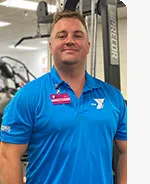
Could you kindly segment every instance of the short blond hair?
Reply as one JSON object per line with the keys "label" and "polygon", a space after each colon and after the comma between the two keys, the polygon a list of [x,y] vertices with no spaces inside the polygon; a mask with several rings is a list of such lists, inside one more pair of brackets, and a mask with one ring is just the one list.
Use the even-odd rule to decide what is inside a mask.
{"label": "short blond hair", "polygon": [[79,20],[83,25],[86,31],[87,31],[87,28],[86,23],[84,18],[79,12],[68,10],[62,10],[64,11],[59,11],[54,14],[53,19],[51,26],[51,33],[53,29],[55,24],[61,19],[64,18],[74,18]]}

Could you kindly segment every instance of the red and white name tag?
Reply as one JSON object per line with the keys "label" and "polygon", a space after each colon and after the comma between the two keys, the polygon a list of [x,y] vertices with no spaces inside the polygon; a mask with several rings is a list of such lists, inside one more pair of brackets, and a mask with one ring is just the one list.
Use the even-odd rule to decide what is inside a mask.
{"label": "red and white name tag", "polygon": [[50,97],[53,104],[66,104],[71,103],[71,101],[70,96],[66,93],[62,94],[51,94]]}

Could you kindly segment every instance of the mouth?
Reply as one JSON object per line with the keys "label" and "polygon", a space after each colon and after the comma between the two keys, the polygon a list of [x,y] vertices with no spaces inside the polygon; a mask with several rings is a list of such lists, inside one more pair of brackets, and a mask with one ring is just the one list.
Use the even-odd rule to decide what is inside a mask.
{"label": "mouth", "polygon": [[75,49],[71,49],[67,48],[69,49],[64,49],[61,51],[66,52],[77,52],[79,50]]}

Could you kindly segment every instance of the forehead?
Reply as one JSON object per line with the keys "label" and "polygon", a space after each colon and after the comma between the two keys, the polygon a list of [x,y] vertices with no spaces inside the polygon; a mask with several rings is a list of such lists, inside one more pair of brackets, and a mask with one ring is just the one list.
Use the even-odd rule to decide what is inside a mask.
{"label": "forehead", "polygon": [[59,20],[54,26],[52,32],[57,31],[55,32],[59,31],[64,30],[68,31],[66,30],[70,31],[79,30],[83,32],[87,32],[86,31],[81,21],[76,18],[63,18]]}

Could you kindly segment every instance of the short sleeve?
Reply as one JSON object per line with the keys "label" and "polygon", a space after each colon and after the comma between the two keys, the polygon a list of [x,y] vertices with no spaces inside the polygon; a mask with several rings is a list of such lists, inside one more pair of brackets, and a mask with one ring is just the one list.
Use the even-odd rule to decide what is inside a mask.
{"label": "short sleeve", "polygon": [[26,91],[25,87],[22,87],[15,95],[5,108],[4,110],[4,114],[2,118],[1,133],[1,141],[16,144],[24,144],[28,143],[30,139],[34,121],[34,110],[32,97],[28,91]]}
{"label": "short sleeve", "polygon": [[117,132],[116,133],[115,138],[121,140],[127,140],[127,106],[125,101],[121,93],[119,91],[118,98],[119,98],[118,100],[119,104],[118,102],[119,106],[119,120],[117,128]]}

